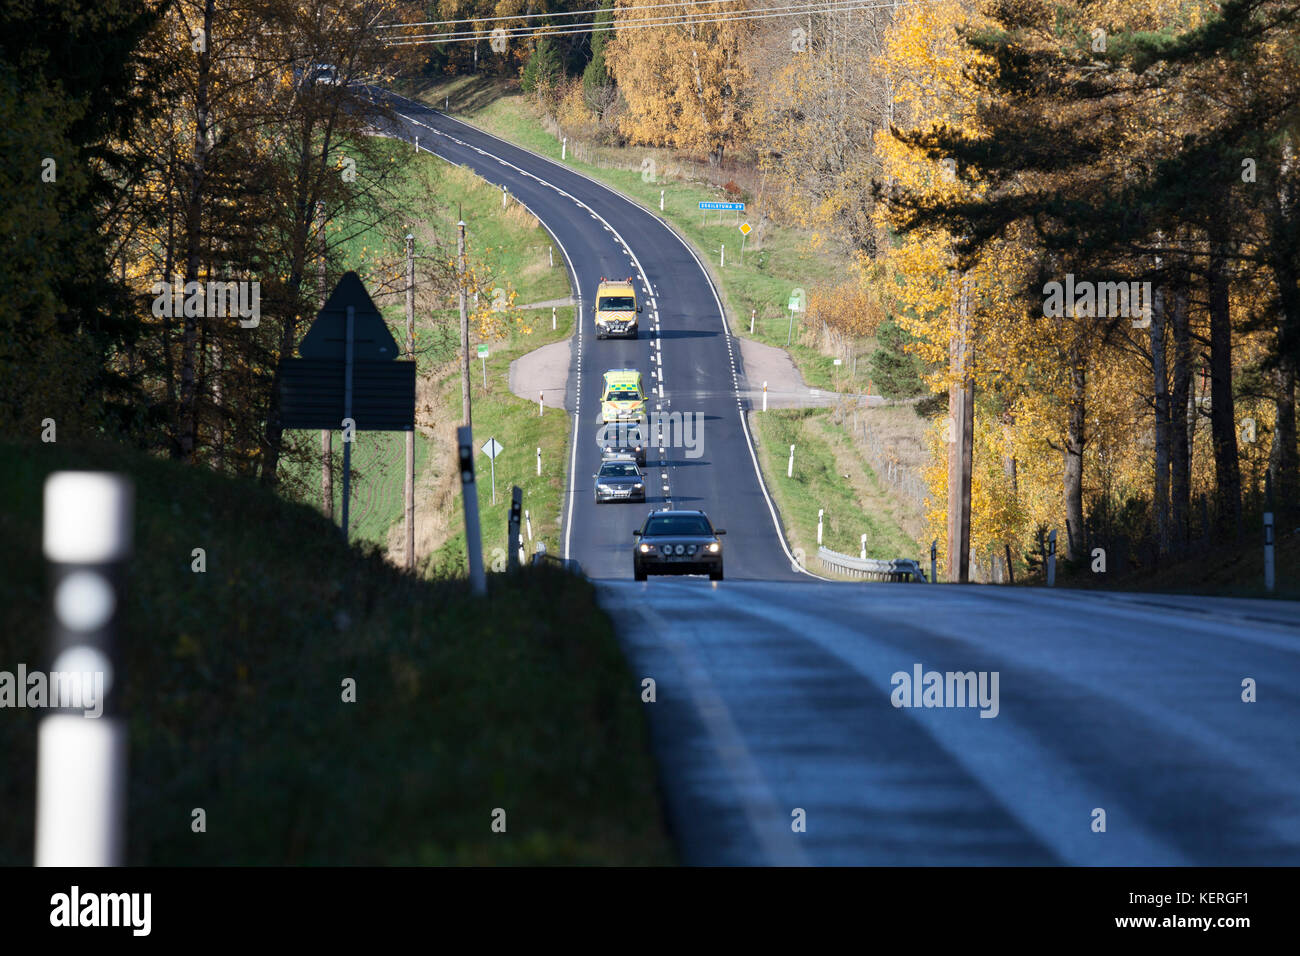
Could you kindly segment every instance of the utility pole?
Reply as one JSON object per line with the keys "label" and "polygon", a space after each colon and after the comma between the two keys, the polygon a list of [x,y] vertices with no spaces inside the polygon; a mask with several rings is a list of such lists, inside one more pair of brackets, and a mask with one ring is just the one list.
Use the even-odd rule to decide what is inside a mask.
{"label": "utility pole", "polygon": [[[415,438],[414,425],[406,434],[405,506],[406,566],[408,571],[414,569],[414,466]],[[406,314],[406,351],[408,360],[414,361],[414,287],[415,283],[414,260],[414,235],[406,234],[407,267]]]}
{"label": "utility pole", "polygon": [[952,381],[949,392],[949,430],[947,540],[949,581],[964,583],[969,581],[969,558],[972,454],[973,446],[973,399],[974,385],[971,370],[972,361],[969,344],[969,282],[963,274],[958,280],[957,305],[950,342],[950,369]]}
{"label": "utility pole", "polygon": [[[332,461],[332,431],[328,429],[321,429],[322,460],[321,487],[323,514],[333,523]],[[322,309],[328,297],[328,287],[326,283],[326,255],[327,245],[325,227],[324,202],[317,203],[319,227],[319,255],[318,278]]]}
{"label": "utility pole", "polygon": [[465,221],[460,217],[458,224],[458,251],[459,303],[461,334],[462,366],[462,394],[463,418],[466,426],[472,426],[470,383],[469,329],[465,283],[466,264],[465,259]]}

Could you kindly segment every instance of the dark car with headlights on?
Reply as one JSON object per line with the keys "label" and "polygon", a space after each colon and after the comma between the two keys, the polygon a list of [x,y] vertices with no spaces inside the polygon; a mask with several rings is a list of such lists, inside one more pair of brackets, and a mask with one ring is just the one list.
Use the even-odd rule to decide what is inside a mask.
{"label": "dark car with headlights on", "polygon": [[706,514],[699,510],[661,510],[650,514],[641,528],[633,532],[637,540],[633,553],[634,579],[643,582],[649,574],[708,574],[712,581],[723,580],[723,556],[720,538],[726,531],[713,528]]}
{"label": "dark car with headlights on", "polygon": [[602,425],[597,437],[604,459],[625,456],[633,457],[639,466],[645,467],[648,442],[647,430],[642,424],[634,422],[622,422]]}
{"label": "dark car with headlights on", "polygon": [[599,472],[593,476],[595,482],[594,491],[596,504],[612,501],[635,501],[644,503],[646,499],[644,476],[632,457],[614,458],[602,462]]}

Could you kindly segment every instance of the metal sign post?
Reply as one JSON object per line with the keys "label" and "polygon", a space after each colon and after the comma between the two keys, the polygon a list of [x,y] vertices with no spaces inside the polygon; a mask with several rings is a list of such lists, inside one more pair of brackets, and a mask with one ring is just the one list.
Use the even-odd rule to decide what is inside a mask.
{"label": "metal sign post", "polygon": [[350,517],[350,471],[351,445],[358,430],[413,432],[414,424],[416,362],[395,360],[401,351],[356,272],[348,272],[341,278],[298,346],[299,358],[283,359],[278,366],[279,418],[283,429],[345,429],[342,507],[342,532],[347,540]]}
{"label": "metal sign post", "polygon": [[342,530],[344,541],[348,541],[350,501],[350,471],[351,447],[355,434],[354,429],[350,437],[348,425],[352,415],[355,309],[353,305],[347,305],[346,311],[344,394],[344,410],[342,426],[344,430],[344,449],[342,507]]}

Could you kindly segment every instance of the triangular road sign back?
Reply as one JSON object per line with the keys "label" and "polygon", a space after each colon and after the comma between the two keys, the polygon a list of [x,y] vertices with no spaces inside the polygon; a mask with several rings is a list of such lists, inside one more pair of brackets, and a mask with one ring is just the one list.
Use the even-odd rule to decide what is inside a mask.
{"label": "triangular road sign back", "polygon": [[343,275],[300,344],[298,351],[302,358],[346,360],[346,311],[348,306],[354,307],[354,361],[394,360],[400,354],[397,344],[357,273],[350,271]]}

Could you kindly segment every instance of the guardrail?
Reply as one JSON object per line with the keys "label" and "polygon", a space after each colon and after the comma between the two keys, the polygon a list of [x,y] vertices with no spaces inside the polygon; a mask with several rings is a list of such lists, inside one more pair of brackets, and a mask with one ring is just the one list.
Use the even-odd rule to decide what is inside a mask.
{"label": "guardrail", "polygon": [[556,567],[577,574],[582,574],[580,565],[576,560],[563,558],[547,553],[543,546],[532,555],[532,566],[544,566]]}
{"label": "guardrail", "polygon": [[838,553],[823,547],[818,548],[818,558],[822,566],[846,574],[872,580],[896,582],[920,582],[927,581],[925,575],[917,561],[909,559],[884,560],[880,559],[864,559]]}

